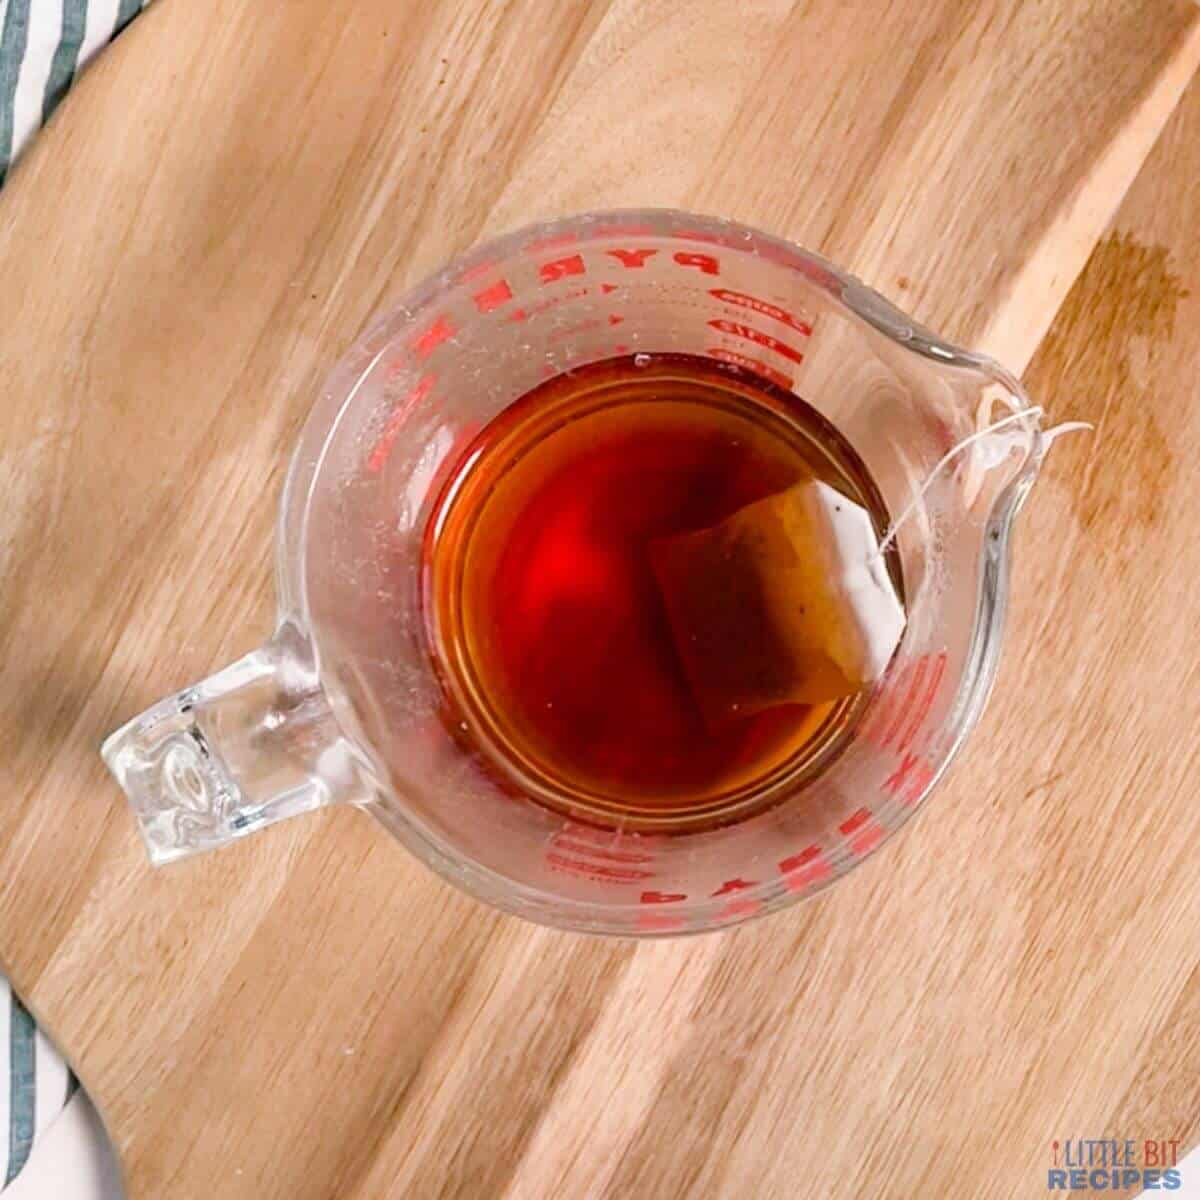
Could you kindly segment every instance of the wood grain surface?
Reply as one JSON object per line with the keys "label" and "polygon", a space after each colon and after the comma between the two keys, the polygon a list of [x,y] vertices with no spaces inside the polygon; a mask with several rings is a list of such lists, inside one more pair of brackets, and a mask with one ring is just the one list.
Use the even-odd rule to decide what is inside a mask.
{"label": "wood grain surface", "polygon": [[[1200,987],[1196,948],[1195,644],[1197,363],[1200,347],[1200,83],[1200,8],[1184,0],[900,3],[772,0],[267,3],[171,1],[154,6],[84,79],[0,195],[0,563],[0,871],[0,958],[90,1088],[115,1138],[132,1199],[432,1197],[1026,1197],[1042,1194],[1055,1138],[1200,1136]],[[103,734],[151,701],[253,647],[270,628],[272,521],[288,453],[324,373],[386,299],[480,238],[542,216],[627,204],[672,205],[731,216],[795,239],[858,272],[934,328],[1004,355],[1056,418],[1087,417],[1098,431],[1060,444],[1021,521],[1006,664],[986,718],[923,820],[816,903],[717,938],[636,945],[564,936],[488,912],[427,874],[369,820],[345,810],[287,823],[223,852],[155,873],[96,751]]]}

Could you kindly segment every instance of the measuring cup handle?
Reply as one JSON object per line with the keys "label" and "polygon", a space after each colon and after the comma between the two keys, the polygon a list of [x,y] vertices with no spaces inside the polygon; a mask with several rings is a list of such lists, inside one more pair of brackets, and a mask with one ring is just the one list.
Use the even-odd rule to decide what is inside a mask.
{"label": "measuring cup handle", "polygon": [[159,865],[225,844],[282,819],[338,801],[365,801],[371,795],[363,770],[346,745],[311,663],[307,638],[285,627],[267,644],[197,684],[165,698],[109,736],[101,748],[102,757],[131,802],[151,862]]}

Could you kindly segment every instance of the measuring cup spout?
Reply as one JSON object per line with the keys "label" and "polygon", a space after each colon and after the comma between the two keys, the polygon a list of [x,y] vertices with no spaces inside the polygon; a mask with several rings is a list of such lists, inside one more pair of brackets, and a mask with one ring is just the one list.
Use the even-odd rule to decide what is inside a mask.
{"label": "measuring cup spout", "polygon": [[311,663],[307,640],[290,627],[283,627],[270,642],[201,682],[165,698],[106,738],[101,754],[130,801],[151,861],[159,865],[225,844],[282,819],[335,802],[367,798],[368,791],[356,760],[348,753]]}

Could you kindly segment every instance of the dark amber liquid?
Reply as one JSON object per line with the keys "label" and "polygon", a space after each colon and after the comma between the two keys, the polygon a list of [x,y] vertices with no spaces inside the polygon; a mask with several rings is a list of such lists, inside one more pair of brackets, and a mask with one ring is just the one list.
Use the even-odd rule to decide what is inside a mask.
{"label": "dark amber liquid", "polygon": [[556,377],[510,406],[479,435],[454,468],[429,523],[423,564],[429,643],[445,693],[445,718],[455,735],[508,789],[593,822],[667,829],[734,819],[752,809],[778,785],[824,763],[844,740],[862,709],[862,696],[816,705],[787,704],[716,728],[706,726],[682,667],[647,550],[650,541],[712,526],[744,506],[813,477],[829,483],[869,510],[882,531],[887,515],[864,466],[839,432],[803,400],[733,366],[682,355],[641,355],[602,362]]}

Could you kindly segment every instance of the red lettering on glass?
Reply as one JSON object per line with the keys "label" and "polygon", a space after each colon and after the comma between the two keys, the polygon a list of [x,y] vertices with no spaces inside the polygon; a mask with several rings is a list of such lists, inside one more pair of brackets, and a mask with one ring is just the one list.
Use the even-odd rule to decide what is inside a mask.
{"label": "red lettering on glass", "polygon": [[803,353],[771,335],[741,323],[722,319],[713,319],[708,322],[709,326],[721,332],[750,341],[765,347],[798,364],[803,361]]}
{"label": "red lettering on glass", "polygon": [[912,753],[906,753],[892,774],[884,781],[883,788],[905,803],[915,802],[933,778],[933,769],[926,761]]}
{"label": "red lettering on glass", "polygon": [[734,878],[723,883],[718,889],[710,894],[714,897],[721,896],[750,888],[754,886],[754,882],[744,880],[740,878]]}
{"label": "red lettering on glass", "polygon": [[655,249],[614,249],[605,252],[610,256],[614,257],[626,268],[635,269],[643,267],[648,259],[659,252]]}
{"label": "red lettering on glass", "polygon": [[428,396],[434,385],[436,377],[432,373],[422,377],[417,383],[394,408],[372,450],[367,462],[367,469],[373,473],[379,472],[384,466],[404,423],[415,406]]}
{"label": "red lettering on glass", "polygon": [[474,295],[473,300],[477,309],[481,313],[487,313],[503,305],[514,297],[510,286],[506,280],[501,280]]}
{"label": "red lettering on glass", "polygon": [[801,892],[816,884],[829,879],[832,874],[832,869],[818,846],[814,845],[808,847],[794,856],[780,861],[779,867],[784,876],[785,887],[792,892]]}
{"label": "red lettering on glass", "polygon": [[[880,745],[887,746],[897,737],[907,718],[914,697],[926,670],[926,658],[922,657],[913,663],[906,664],[903,675],[897,679],[894,695],[903,696],[892,707],[893,720],[883,736]],[[904,681],[902,694],[901,679]]]}
{"label": "red lettering on glass", "polygon": [[653,861],[653,855],[634,851],[625,851],[608,847],[602,847],[573,840],[563,834],[554,839],[555,849],[587,855],[598,859],[620,863],[641,864]]}
{"label": "red lettering on glass", "polygon": [[455,331],[449,319],[445,314],[435,320],[433,324],[415,338],[413,345],[413,351],[419,358],[425,358],[437,347],[452,337]]}
{"label": "red lettering on glass", "polygon": [[911,745],[919,730],[923,727],[938,693],[945,673],[947,654],[943,651],[932,658],[933,666],[931,675],[922,700],[915,710],[911,721],[897,746],[897,752],[903,752]]}
{"label": "red lettering on glass", "polygon": [[719,275],[720,269],[718,260],[713,256],[708,254],[689,252],[676,252],[673,256],[675,262],[682,266],[693,267],[706,274],[713,275]]}
{"label": "red lettering on glass", "polygon": [[872,813],[867,809],[862,807],[838,827],[843,835],[848,836],[854,833],[872,820]]}
{"label": "red lettering on glass", "polygon": [[539,277],[544,285],[567,277],[584,274],[586,270],[582,255],[577,254],[545,263],[539,267]]}
{"label": "red lettering on glass", "polygon": [[709,356],[742,368],[765,379],[779,387],[790,390],[793,381],[789,377],[760,360],[718,347],[710,347],[707,352]]}
{"label": "red lettering on glass", "polygon": [[602,881],[631,882],[651,878],[654,872],[630,867],[611,866],[574,859],[551,851],[545,858],[551,867]]}
{"label": "red lettering on glass", "polygon": [[807,847],[798,853],[780,861],[778,867],[781,873],[787,874],[803,866],[819,857],[821,853],[820,847],[814,844]]}
{"label": "red lettering on glass", "polygon": [[724,288],[715,288],[710,290],[710,296],[729,304],[750,309],[779,321],[805,336],[811,336],[812,328],[810,324],[777,305],[750,295]]}

